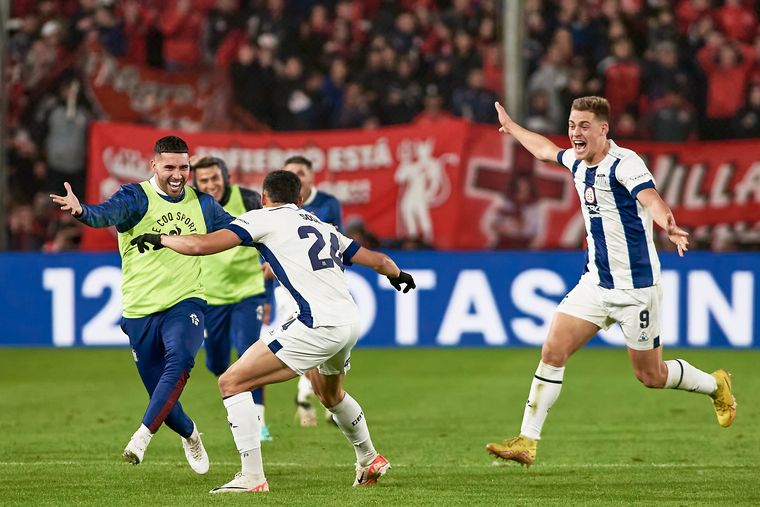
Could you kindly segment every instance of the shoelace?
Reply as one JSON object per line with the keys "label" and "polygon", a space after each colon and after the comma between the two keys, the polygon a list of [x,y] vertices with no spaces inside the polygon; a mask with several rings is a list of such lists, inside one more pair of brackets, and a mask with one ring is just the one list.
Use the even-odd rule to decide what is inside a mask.
{"label": "shoelace", "polygon": [[190,448],[193,459],[198,460],[202,459],[200,432],[198,438],[196,442],[194,442],[188,439],[188,441],[190,444]]}

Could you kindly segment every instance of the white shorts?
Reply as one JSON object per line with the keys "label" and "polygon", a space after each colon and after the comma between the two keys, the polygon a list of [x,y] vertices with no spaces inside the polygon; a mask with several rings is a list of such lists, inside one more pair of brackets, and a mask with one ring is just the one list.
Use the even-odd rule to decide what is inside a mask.
{"label": "white shorts", "polygon": [[601,287],[589,280],[587,276],[583,276],[579,282],[567,295],[558,306],[557,311],[588,321],[606,330],[616,321],[620,324],[628,347],[635,350],[650,350],[660,346],[660,312],[661,290],[659,285],[635,289],[609,289]]}
{"label": "white shorts", "polygon": [[338,326],[322,326],[311,329],[297,319],[291,319],[279,327],[270,331],[263,339],[265,343],[277,357],[298,375],[302,375],[307,371],[317,367],[319,372],[325,375],[335,375],[347,372],[350,368],[350,354],[359,337],[360,327],[358,320],[354,323]]}

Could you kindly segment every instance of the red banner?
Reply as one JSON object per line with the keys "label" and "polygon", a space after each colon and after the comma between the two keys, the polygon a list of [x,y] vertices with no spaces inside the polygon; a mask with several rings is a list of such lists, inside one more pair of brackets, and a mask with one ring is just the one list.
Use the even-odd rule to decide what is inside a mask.
{"label": "red banner", "polygon": [[[193,154],[212,154],[223,158],[230,168],[232,181],[258,190],[267,172],[280,168],[287,157],[300,153],[313,161],[317,186],[337,196],[344,206],[344,218],[360,217],[379,238],[419,237],[442,249],[523,248],[573,248],[583,242],[584,228],[576,192],[566,168],[537,161],[511,138],[491,126],[475,125],[459,120],[443,120],[439,123],[352,131],[330,131],[277,134],[223,133],[177,133],[187,141]],[[749,140],[714,143],[659,144],[653,143],[621,143],[625,147],[636,150],[648,163],[663,197],[671,205],[680,225],[691,226],[760,221],[760,144]],[[146,127],[101,122],[91,126],[88,202],[100,202],[117,190],[120,184],[149,178],[153,144],[157,138],[174,132]],[[90,250],[115,249],[114,231],[86,229],[83,246]],[[561,146],[567,145],[566,139],[554,139]]]}
{"label": "red banner", "polygon": [[210,73],[196,73],[169,72],[149,67],[125,63],[101,51],[94,50],[86,53],[82,66],[83,74],[88,95],[97,108],[109,119],[116,121],[147,123],[157,125],[178,126],[184,129],[198,129],[210,122],[207,117],[210,110],[215,111],[226,99],[225,95],[224,78]]}

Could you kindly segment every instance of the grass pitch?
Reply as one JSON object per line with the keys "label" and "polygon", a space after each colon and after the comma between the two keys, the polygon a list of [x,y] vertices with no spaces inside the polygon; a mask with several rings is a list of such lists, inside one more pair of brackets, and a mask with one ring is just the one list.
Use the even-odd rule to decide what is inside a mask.
{"label": "grass pitch", "polygon": [[141,418],[148,400],[127,349],[0,349],[0,505],[379,505],[525,505],[760,505],[760,377],[756,373],[760,351],[666,350],[666,357],[681,357],[708,371],[724,366],[732,372],[740,410],[732,428],[720,429],[707,397],[685,392],[647,390],[636,382],[623,349],[583,349],[569,362],[562,394],[550,414],[533,468],[498,465],[484,450],[485,443],[516,435],[519,429],[524,403],[539,355],[538,349],[380,350],[356,349],[346,387],[364,408],[376,446],[394,466],[375,488],[352,489],[354,453],[338,430],[321,420],[318,428],[299,428],[294,419],[295,381],[268,388],[267,420],[276,441],[263,444],[264,465],[272,491],[269,495],[208,495],[208,490],[229,480],[240,465],[213,377],[205,370],[202,351],[181,401],[202,432],[212,467],[206,476],[196,476],[186,464],[178,436],[165,427],[154,437],[143,464],[131,467],[119,456]]}

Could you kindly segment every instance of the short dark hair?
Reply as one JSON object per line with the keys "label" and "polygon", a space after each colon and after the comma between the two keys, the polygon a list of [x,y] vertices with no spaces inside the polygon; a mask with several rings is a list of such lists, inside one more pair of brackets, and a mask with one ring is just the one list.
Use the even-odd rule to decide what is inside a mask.
{"label": "short dark hair", "polygon": [[191,170],[199,169],[203,169],[215,166],[217,166],[224,172],[227,170],[225,162],[220,158],[212,156],[205,156],[195,162],[191,164]]}
{"label": "short dark hair", "polygon": [[157,140],[154,146],[154,154],[169,153],[189,153],[188,147],[185,141],[179,137],[175,136],[166,136]]}
{"label": "short dark hair", "polygon": [[268,197],[271,202],[282,203],[290,203],[297,204],[300,194],[301,183],[299,177],[295,174],[291,172],[283,170],[275,170],[267,175],[263,182],[263,191],[266,192]]}
{"label": "short dark hair", "polygon": [[609,102],[605,98],[597,96],[588,96],[577,98],[572,102],[571,110],[584,111],[591,111],[597,119],[606,122],[609,120],[610,112],[610,107]]}
{"label": "short dark hair", "polygon": [[292,156],[285,160],[283,167],[289,164],[298,164],[306,166],[310,170],[312,170],[312,162],[307,158],[303,156],[299,155],[294,155],[296,156]]}

